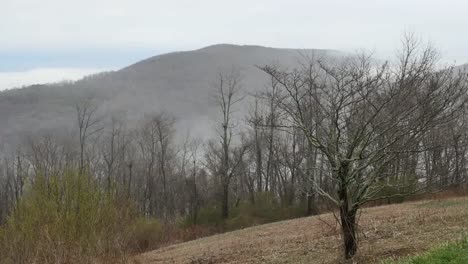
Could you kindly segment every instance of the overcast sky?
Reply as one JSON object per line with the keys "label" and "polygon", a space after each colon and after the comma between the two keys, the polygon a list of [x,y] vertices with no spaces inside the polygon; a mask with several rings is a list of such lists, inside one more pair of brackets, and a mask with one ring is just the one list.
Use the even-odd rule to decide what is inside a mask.
{"label": "overcast sky", "polygon": [[468,0],[341,0],[229,0],[10,0],[0,0],[0,89],[27,84],[78,78],[84,74],[101,70],[116,69],[150,56],[172,51],[195,49],[218,43],[249,44],[288,48],[316,48],[346,50],[364,49],[375,51],[378,56],[385,57],[396,49],[403,31],[415,32],[438,47],[446,60],[460,64],[468,62]]}

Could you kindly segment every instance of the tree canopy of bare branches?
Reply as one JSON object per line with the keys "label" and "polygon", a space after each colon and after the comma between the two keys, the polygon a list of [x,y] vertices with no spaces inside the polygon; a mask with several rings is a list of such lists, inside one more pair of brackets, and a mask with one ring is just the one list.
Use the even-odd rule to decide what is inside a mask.
{"label": "tree canopy of bare branches", "polygon": [[367,54],[360,54],[339,60],[313,59],[303,64],[302,68],[290,71],[282,70],[277,67],[265,66],[260,68],[277,82],[281,91],[272,98],[286,117],[281,126],[301,130],[310,145],[319,150],[326,160],[331,170],[330,177],[336,188],[332,191],[324,190],[318,182],[312,183],[317,192],[331,201],[339,208],[346,258],[352,258],[357,251],[356,226],[356,214],[360,207],[365,203],[375,199],[382,199],[381,192],[389,183],[386,177],[386,168],[402,153],[422,152],[424,147],[420,142],[430,130],[454,119],[466,102],[466,94],[468,86],[466,73],[456,73],[453,67],[437,69],[437,52],[431,47],[422,47],[419,42],[410,36],[404,40],[403,48],[395,65],[388,62],[380,63]]}

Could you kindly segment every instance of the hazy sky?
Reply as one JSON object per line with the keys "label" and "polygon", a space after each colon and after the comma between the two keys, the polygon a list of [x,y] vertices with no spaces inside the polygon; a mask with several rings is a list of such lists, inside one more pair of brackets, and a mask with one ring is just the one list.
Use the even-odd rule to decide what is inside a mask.
{"label": "hazy sky", "polygon": [[[345,50],[350,51],[362,48],[375,51],[379,56],[386,56],[395,50],[404,31],[411,31],[434,43],[441,51],[446,60],[459,63],[468,63],[468,1],[464,0],[341,0],[229,0],[12,0],[0,0],[0,89],[31,83],[75,78],[97,70],[119,68],[147,57],[170,51],[195,49],[218,43],[249,44],[289,48],[319,48]],[[38,79],[44,70],[48,78]]]}

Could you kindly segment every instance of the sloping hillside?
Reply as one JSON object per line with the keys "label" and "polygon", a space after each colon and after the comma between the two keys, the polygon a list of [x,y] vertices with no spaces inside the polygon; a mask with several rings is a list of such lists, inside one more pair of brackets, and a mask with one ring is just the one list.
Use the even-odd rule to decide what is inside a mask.
{"label": "sloping hillside", "polygon": [[[136,263],[148,264],[165,263],[340,263],[341,255],[339,229],[334,223],[334,217],[331,213],[323,215],[269,224],[204,238],[163,248],[140,255],[136,259]],[[445,241],[457,240],[468,233],[468,198],[459,198],[458,199],[434,200],[377,207],[364,210],[360,220],[360,242],[359,263],[379,263],[383,259],[415,254],[426,250]]]}
{"label": "sloping hillside", "polygon": [[[178,121],[178,127],[182,134],[189,128],[194,136],[206,135],[206,130],[211,131],[211,125],[217,114],[216,105],[210,99],[213,94],[213,84],[219,70],[228,70],[233,67],[238,68],[244,78],[243,85],[245,93],[261,90],[268,84],[268,77],[255,67],[273,63],[286,67],[294,67],[302,55],[327,56],[339,55],[337,51],[279,49],[254,46],[216,45],[193,51],[171,53],[150,58],[115,72],[98,74],[73,83],[62,83],[50,85],[39,85],[0,92],[0,150],[2,143],[14,142],[15,138],[45,130],[67,129],[73,125],[75,120],[74,106],[77,100],[84,97],[94,97],[102,114],[125,116],[129,122],[134,122],[147,113],[164,110],[174,115]],[[245,110],[247,107],[238,107]]]}

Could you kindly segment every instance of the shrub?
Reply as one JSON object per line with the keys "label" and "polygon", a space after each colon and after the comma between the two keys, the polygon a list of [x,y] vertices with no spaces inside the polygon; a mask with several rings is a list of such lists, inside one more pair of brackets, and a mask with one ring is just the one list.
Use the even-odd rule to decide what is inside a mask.
{"label": "shrub", "polygon": [[[215,205],[209,205],[200,209],[196,223],[203,226],[217,227],[217,231],[225,231],[238,229],[261,224],[299,217],[304,214],[304,210],[299,206],[281,206],[276,200],[273,194],[269,192],[262,192],[255,195],[255,203],[248,201],[240,201],[236,206],[231,209],[229,218],[225,221],[221,218],[220,207]],[[192,218],[189,217],[184,220],[182,224],[184,227],[188,227],[194,224]]]}
{"label": "shrub", "polygon": [[[208,205],[208,206],[200,208],[199,212],[198,213],[196,224],[201,225],[218,226],[222,225],[223,221],[221,217],[220,208],[219,206],[215,205]],[[187,217],[184,222],[185,226],[189,226],[195,224],[193,221],[192,217]]]}
{"label": "shrub", "polygon": [[239,203],[239,205],[232,210],[230,218],[226,223],[226,227],[228,230],[232,230],[251,226],[294,218],[301,217],[304,213],[300,206],[283,206],[277,203],[273,194],[267,192],[257,193],[255,199],[255,204],[248,201],[243,201]]}
{"label": "shrub", "polygon": [[414,195],[416,192],[418,182],[416,177],[407,176],[402,180],[393,180],[389,182],[384,181],[376,184],[381,189],[378,194],[372,198],[386,197],[390,197],[384,200],[387,204],[400,203],[404,202],[408,196]]}
{"label": "shrub", "polygon": [[132,250],[138,252],[143,252],[155,246],[160,244],[163,236],[163,227],[159,221],[155,219],[148,219],[142,217],[137,220],[133,228],[131,240],[133,244],[132,246]]}
{"label": "shrub", "polygon": [[129,242],[129,232],[136,215],[130,202],[118,200],[99,189],[90,178],[72,171],[67,171],[64,175],[51,177],[47,182],[44,177],[38,176],[28,189],[13,211],[0,233],[1,257],[0,262],[5,263],[88,263],[95,262],[97,257],[103,261],[115,262],[124,261],[126,248]]}

